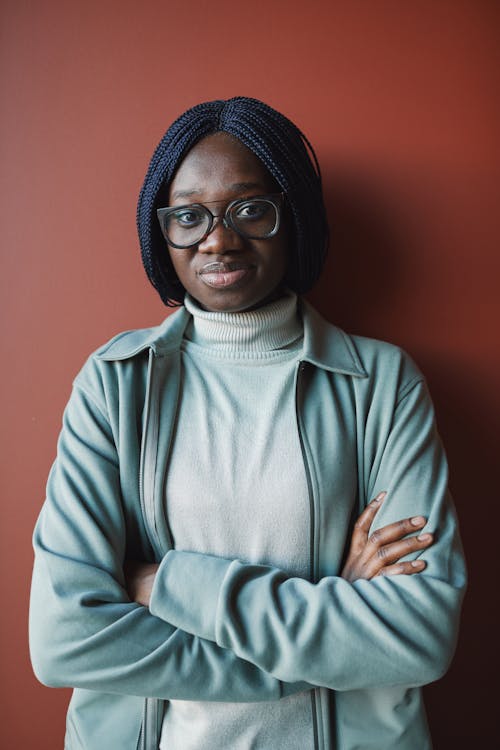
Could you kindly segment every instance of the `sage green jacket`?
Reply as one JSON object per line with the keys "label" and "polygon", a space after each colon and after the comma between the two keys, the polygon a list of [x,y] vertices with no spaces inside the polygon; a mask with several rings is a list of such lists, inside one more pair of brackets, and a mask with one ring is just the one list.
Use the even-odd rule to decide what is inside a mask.
{"label": "sage green jacket", "polygon": [[[151,750],[157,747],[165,700],[270,701],[311,686],[314,712],[315,750],[424,750],[431,746],[419,687],[444,675],[454,651],[465,572],[455,515],[447,489],[447,468],[424,378],[408,357],[390,344],[348,335],[325,322],[307,303],[301,302],[306,342],[296,374],[296,413],[310,497],[310,580],[289,578],[279,569],[172,550],[165,510],[165,474],[180,388],[180,343],[190,316],[183,307],[157,328],[121,334],[91,356],[75,380],[47,489],[47,497],[34,534],[35,555],[30,618],[30,643],[35,673],[45,685],[75,687],[67,718],[66,750]],[[428,518],[426,529],[435,533],[435,543],[423,555],[428,567],[420,575],[384,577],[350,583],[338,577],[354,521],[364,506],[381,490],[389,492],[376,520],[377,527],[418,513]],[[129,600],[124,584],[123,563],[126,558],[161,561],[149,610]]]}

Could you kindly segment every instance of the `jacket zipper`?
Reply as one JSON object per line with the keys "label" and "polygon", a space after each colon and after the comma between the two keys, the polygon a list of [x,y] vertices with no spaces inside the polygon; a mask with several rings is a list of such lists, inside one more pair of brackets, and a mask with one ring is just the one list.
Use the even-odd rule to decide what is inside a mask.
{"label": "jacket zipper", "polygon": [[[308,491],[310,511],[310,543],[309,547],[310,563],[310,578],[314,583],[317,579],[318,575],[316,560],[316,553],[317,539],[315,531],[316,515],[316,503],[313,488],[311,473],[311,465],[307,455],[307,451],[304,440],[304,429],[301,416],[301,379],[300,375],[304,372],[307,366],[307,362],[299,361],[297,367],[295,385],[295,401],[296,417],[299,439],[305,472]],[[314,749],[319,750],[320,744],[318,733],[319,724],[318,719],[321,707],[321,694],[319,689],[315,689],[311,691],[311,706],[313,721],[313,727]]]}
{"label": "jacket zipper", "polygon": [[[161,560],[161,545],[157,531],[155,519],[154,494],[155,472],[145,472],[145,466],[156,466],[156,455],[158,440],[159,419],[158,414],[158,401],[159,395],[156,387],[155,372],[155,351],[151,348],[149,352],[146,393],[145,401],[146,403],[143,427],[143,440],[139,474],[139,490],[141,506],[147,535],[154,553],[155,560]],[[159,746],[158,727],[159,699],[151,698],[144,698],[143,713],[138,743],[138,750],[158,750]]]}
{"label": "jacket zipper", "polygon": [[138,750],[157,750],[158,746],[158,735],[159,699],[148,699],[144,699],[142,722],[137,746]]}
{"label": "jacket zipper", "polygon": [[158,412],[158,395],[155,378],[155,352],[150,348],[149,353],[146,394],[146,406],[143,427],[143,442],[139,476],[139,493],[146,531],[156,560],[161,559],[161,545],[158,535],[155,519],[154,494],[155,472],[145,474],[144,466],[156,466],[156,454],[158,439],[158,429],[159,425]]}

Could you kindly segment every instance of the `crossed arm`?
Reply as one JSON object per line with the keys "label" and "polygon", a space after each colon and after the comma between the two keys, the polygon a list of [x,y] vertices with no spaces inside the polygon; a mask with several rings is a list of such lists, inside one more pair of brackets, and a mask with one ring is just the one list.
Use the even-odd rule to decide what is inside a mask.
{"label": "crossed arm", "polygon": [[[341,573],[340,577],[352,583],[359,579],[371,579],[378,576],[403,575],[414,575],[424,570],[426,565],[424,559],[406,560],[400,559],[411,553],[422,551],[432,544],[433,538],[431,533],[415,534],[425,526],[426,518],[422,516],[407,518],[383,527],[370,534],[370,529],[378,511],[386,496],[387,492],[381,492],[371,501],[357,520],[354,528],[348,556]],[[126,587],[131,600],[149,608],[151,595],[159,564],[128,561],[125,566]]]}
{"label": "crossed arm", "polygon": [[[447,490],[447,470],[443,450],[436,433],[432,407],[423,381],[416,381],[399,400],[387,434],[380,436],[367,482],[377,495],[358,520],[341,575],[327,575],[315,582],[289,577],[281,569],[171,549],[157,568],[133,567],[127,570],[127,584],[132,597],[143,602],[155,616],[225,648],[287,683],[299,680],[340,691],[398,685],[421,685],[439,678],[446,671],[455,647],[459,609],[466,578],[454,511]],[[380,496],[384,485],[388,496]],[[417,558],[425,551],[425,562]],[[417,516],[407,514],[415,508]],[[425,525],[425,534],[417,533]]]}
{"label": "crossed arm", "polygon": [[[342,575],[325,577],[316,584],[286,576],[281,570],[173,550],[168,552],[158,568],[139,565],[122,571],[126,554],[127,524],[120,498],[118,459],[111,427],[103,410],[83,390],[76,388],[66,411],[57,460],[49,481],[47,501],[35,532],[36,557],[31,604],[31,650],[36,674],[47,684],[172,699],[252,701],[276,699],[312,684],[344,690],[387,684],[421,684],[440,676],[452,651],[464,577],[453,514],[446,501],[446,478],[440,449],[436,449],[427,407],[421,410],[417,394],[402,407],[401,420],[416,424],[402,436],[395,427],[381,462],[379,486],[389,477],[387,498],[378,495],[358,520]],[[372,520],[392,503],[397,500],[387,518],[406,518],[369,535]],[[419,507],[424,519],[412,522],[403,514],[413,507],[412,494],[416,486],[415,471],[419,479]],[[426,517],[439,538],[417,538]],[[415,557],[425,549],[427,562],[401,560],[408,552]],[[431,468],[421,472],[422,455]],[[398,442],[398,451],[391,450],[391,441]]]}

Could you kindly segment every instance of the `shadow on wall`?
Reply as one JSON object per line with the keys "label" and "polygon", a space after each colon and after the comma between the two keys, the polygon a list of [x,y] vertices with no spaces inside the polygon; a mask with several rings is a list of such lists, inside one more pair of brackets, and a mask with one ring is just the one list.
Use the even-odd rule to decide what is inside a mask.
{"label": "shadow on wall", "polygon": [[[499,562],[493,558],[497,545],[493,538],[494,520],[492,486],[498,464],[499,409],[488,398],[488,384],[493,378],[486,366],[470,354],[453,362],[449,356],[436,354],[436,347],[419,344],[417,352],[410,344],[411,352],[426,376],[436,409],[439,431],[445,445],[450,465],[451,488],[459,514],[460,525],[469,568],[469,589],[466,597],[457,654],[445,678],[425,688],[425,697],[435,750],[461,749],[480,739],[495,736],[496,707],[493,703],[496,685],[493,654],[495,637],[493,602],[497,585],[491,580]],[[375,190],[350,180],[339,179],[338,174],[334,185],[325,185],[327,205],[335,207],[330,216],[332,231],[330,255],[322,278],[309,298],[325,317],[351,332],[392,340],[404,346],[414,338],[421,341],[420,321],[414,319],[422,294],[418,284],[425,272],[414,245],[419,239],[409,238],[397,210],[394,216],[387,216],[387,201],[378,201]]]}
{"label": "shadow on wall", "polygon": [[337,170],[334,184],[324,184],[325,197],[331,231],[329,252],[323,273],[313,293],[314,303],[328,319],[352,333],[377,337],[377,320],[388,310],[401,308],[401,287],[410,282],[410,256],[404,251],[407,246],[393,216],[387,216],[387,202],[377,201],[373,184],[363,182],[355,176],[339,175]]}
{"label": "shadow on wall", "polygon": [[496,519],[497,499],[492,491],[493,479],[498,473],[498,436],[500,432],[499,410],[490,402],[483,386],[489,377],[481,363],[443,360],[433,356],[427,361],[420,357],[435,403],[439,428],[449,459],[452,492],[458,509],[461,531],[469,569],[469,588],[466,596],[456,657],[449,672],[444,679],[426,688],[426,701],[436,750],[450,748],[457,750],[472,746],[473,741],[494,737],[497,732],[497,654],[496,635],[498,624],[496,599],[498,587],[496,571],[498,567]]}

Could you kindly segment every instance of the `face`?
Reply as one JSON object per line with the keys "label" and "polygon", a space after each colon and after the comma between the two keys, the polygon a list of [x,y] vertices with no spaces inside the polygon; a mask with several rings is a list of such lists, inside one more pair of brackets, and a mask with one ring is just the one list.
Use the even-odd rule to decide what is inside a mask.
{"label": "face", "polygon": [[[260,307],[280,295],[286,268],[286,228],[282,217],[280,228],[275,236],[267,239],[245,239],[218,220],[211,233],[193,248],[179,249],[169,246],[170,257],[177,276],[188,293],[205,309],[211,311],[240,312]],[[181,163],[171,184],[169,192],[169,206],[178,206],[195,203],[207,204],[214,215],[223,214],[228,204],[233,200],[280,192],[279,187],[259,159],[238,140],[224,133],[218,133],[207,137],[194,146]]]}

